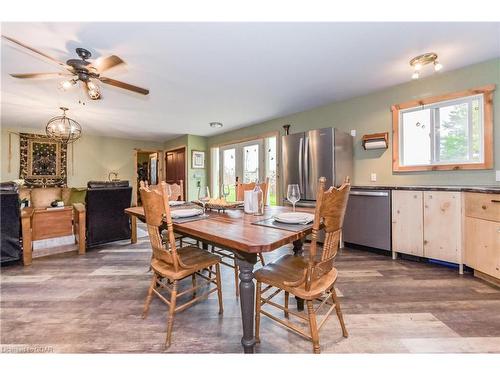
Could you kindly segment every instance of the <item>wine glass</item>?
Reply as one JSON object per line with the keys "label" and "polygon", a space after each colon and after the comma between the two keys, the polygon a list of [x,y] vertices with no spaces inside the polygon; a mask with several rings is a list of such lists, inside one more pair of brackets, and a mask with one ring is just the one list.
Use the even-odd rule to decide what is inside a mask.
{"label": "wine glass", "polygon": [[227,198],[230,194],[230,186],[227,184],[222,184],[222,194],[225,200],[227,201]]}
{"label": "wine glass", "polygon": [[295,205],[300,199],[300,192],[299,185],[297,184],[289,184],[287,190],[287,199],[293,206],[293,212],[295,212]]}
{"label": "wine glass", "polygon": [[203,209],[203,217],[207,216],[206,213],[206,204],[210,199],[210,192],[208,186],[206,187],[200,187],[198,191],[198,200],[202,203]]}

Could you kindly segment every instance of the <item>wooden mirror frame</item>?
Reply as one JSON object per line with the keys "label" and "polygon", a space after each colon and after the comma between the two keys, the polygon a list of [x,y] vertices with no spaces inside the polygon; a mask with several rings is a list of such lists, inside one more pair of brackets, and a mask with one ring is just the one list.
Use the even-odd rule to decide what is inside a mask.
{"label": "wooden mirror frame", "polygon": [[[410,101],[391,106],[393,129],[392,134],[393,172],[431,171],[432,170],[468,170],[489,169],[493,169],[493,92],[495,89],[495,83],[490,85],[447,94]],[[483,130],[484,158],[483,163],[469,163],[447,164],[432,165],[404,166],[400,165],[399,144],[399,125],[400,111],[409,108],[431,104],[438,102],[470,96],[479,94],[483,94],[484,98],[483,103],[484,106],[483,111],[484,125]]]}

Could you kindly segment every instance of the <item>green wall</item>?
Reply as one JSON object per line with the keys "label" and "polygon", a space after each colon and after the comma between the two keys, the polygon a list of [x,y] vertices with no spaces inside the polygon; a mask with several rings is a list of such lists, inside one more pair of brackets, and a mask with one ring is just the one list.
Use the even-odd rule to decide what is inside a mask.
{"label": "green wall", "polygon": [[[207,186],[207,176],[209,157],[209,151],[207,145],[207,138],[193,135],[184,135],[165,142],[164,147],[165,150],[171,150],[185,146],[187,150],[187,193],[187,200],[193,200],[198,198],[198,181],[201,187]],[[205,151],[205,169],[192,169],[192,150],[201,151]]]}
{"label": "green wall", "polygon": [[[282,125],[291,124],[291,133],[325,127],[335,127],[348,132],[352,129],[356,130],[354,157],[354,174],[353,183],[357,185],[467,185],[499,185],[500,182],[495,182],[495,170],[465,171],[439,171],[400,173],[392,173],[392,145],[386,150],[374,150],[366,151],[362,149],[360,139],[365,134],[392,131],[391,105],[421,98],[463,90],[493,83],[500,87],[500,58],[469,66],[458,70],[432,74],[427,78],[409,82],[365,95],[333,103],[307,111],[275,119],[207,138],[208,147],[277,130],[284,134]],[[496,92],[494,96],[494,132],[495,168],[500,170],[500,107],[500,93]],[[377,182],[370,182],[370,176],[372,172],[377,174]]]}
{"label": "green wall", "polygon": [[[134,153],[134,148],[138,148],[150,150],[162,150],[162,144],[158,142],[142,141],[91,135],[84,132],[81,138],[74,143],[74,171],[71,170],[71,145],[68,149],[68,187],[86,187],[88,180],[108,180],[109,171],[117,171],[120,179],[127,180],[132,184],[135,178]],[[9,132],[21,132],[43,134],[42,129],[14,128],[2,128],[1,135],[1,176],[0,181],[8,181],[19,178],[19,164],[20,160],[19,139],[18,135],[12,135],[12,151],[11,172],[8,171],[8,146]]]}

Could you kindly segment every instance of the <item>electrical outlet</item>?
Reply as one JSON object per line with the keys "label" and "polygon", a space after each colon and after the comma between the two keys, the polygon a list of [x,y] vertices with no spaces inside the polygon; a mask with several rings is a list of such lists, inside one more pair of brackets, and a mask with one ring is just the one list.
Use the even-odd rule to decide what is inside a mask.
{"label": "electrical outlet", "polygon": [[500,170],[497,170],[496,173],[496,181],[499,182],[500,182]]}
{"label": "electrical outlet", "polygon": [[372,182],[376,182],[377,180],[377,174],[375,173],[371,173],[371,174],[370,178]]}
{"label": "electrical outlet", "polygon": [[352,137],[356,137],[356,130],[354,129],[351,130],[351,135]]}

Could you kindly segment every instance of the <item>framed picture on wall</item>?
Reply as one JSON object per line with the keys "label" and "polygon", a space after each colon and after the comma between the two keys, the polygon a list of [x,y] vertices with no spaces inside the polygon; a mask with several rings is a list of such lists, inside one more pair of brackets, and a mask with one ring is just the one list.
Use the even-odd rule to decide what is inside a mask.
{"label": "framed picture on wall", "polygon": [[192,168],[195,169],[204,169],[205,159],[205,152],[203,151],[192,150]]}

